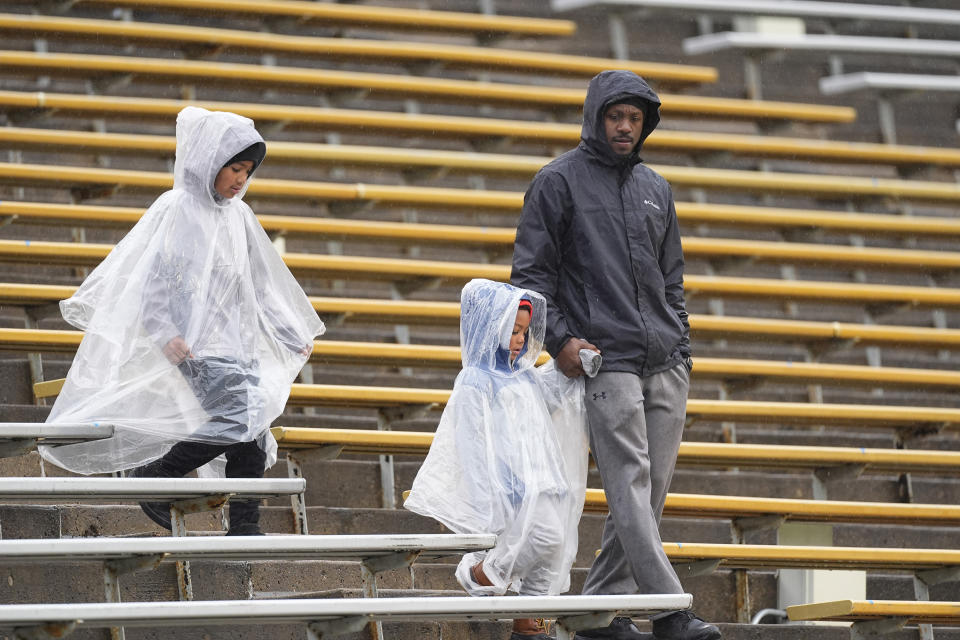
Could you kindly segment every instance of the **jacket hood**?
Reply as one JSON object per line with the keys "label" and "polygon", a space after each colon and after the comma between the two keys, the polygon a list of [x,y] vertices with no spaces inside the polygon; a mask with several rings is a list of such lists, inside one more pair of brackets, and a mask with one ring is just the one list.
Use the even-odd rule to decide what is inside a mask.
{"label": "jacket hood", "polygon": [[[505,284],[482,279],[473,279],[463,289],[461,295],[461,349],[463,366],[481,368],[503,375],[514,375],[533,367],[542,351],[546,325],[546,304],[544,298],[537,293]],[[531,302],[533,310],[525,347],[510,366],[509,360],[509,342],[520,300],[525,298]]]}
{"label": "jacket hood", "polygon": [[213,187],[217,174],[230,159],[254,144],[259,152],[259,162],[254,158],[254,169],[258,167],[265,154],[265,145],[252,120],[229,112],[213,112],[191,106],[183,109],[177,116],[176,133],[176,158],[174,172],[174,189],[183,189],[212,206],[228,206],[232,201],[242,199],[252,179],[248,179],[242,191],[233,198],[226,200],[216,194]]}
{"label": "jacket hood", "polygon": [[624,70],[608,70],[600,73],[591,79],[584,104],[581,140],[590,152],[610,164],[620,164],[625,160],[612,150],[606,138],[603,116],[608,106],[627,100],[638,99],[645,103],[643,126],[640,139],[629,158],[631,165],[639,161],[639,152],[645,140],[659,124],[660,118],[659,110],[661,103],[659,97],[641,77],[632,72]]}

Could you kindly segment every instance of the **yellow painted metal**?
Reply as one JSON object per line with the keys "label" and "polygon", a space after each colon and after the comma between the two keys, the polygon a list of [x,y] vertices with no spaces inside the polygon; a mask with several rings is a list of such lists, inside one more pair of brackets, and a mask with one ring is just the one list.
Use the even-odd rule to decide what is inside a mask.
{"label": "yellow painted metal", "polygon": [[[814,469],[854,465],[863,466],[865,472],[900,473],[904,472],[947,473],[951,474],[960,473],[960,452],[951,451],[854,448],[690,442],[681,442],[678,454],[678,464],[690,466],[742,466],[755,468],[798,469]],[[384,431],[297,427],[275,427],[274,433],[283,448],[306,448],[323,445],[342,445],[346,453],[387,453],[400,450],[412,454],[426,454],[433,440],[433,433],[398,431]]]}
{"label": "yellow painted metal", "polygon": [[[476,172],[533,174],[551,158],[519,155],[335,144],[284,142],[271,142],[271,159],[401,167],[427,167]],[[920,218],[875,214],[857,214],[821,211],[688,203],[677,203],[680,217],[728,224],[732,222],[762,226],[768,224],[783,226],[822,226],[873,231],[898,231],[930,233],[943,232],[943,227],[960,229],[960,220],[945,218]],[[118,153],[146,152],[172,155],[175,149],[175,138],[169,136],[109,133],[31,128],[5,127],[0,130],[0,142],[27,148],[56,148],[71,147],[90,151],[103,150]],[[960,164],[960,150],[954,162],[937,162],[936,149],[930,149],[928,164]],[[878,188],[896,190],[902,181],[890,180],[878,184]],[[812,176],[803,173],[803,180],[795,185],[795,189],[813,189],[808,181]],[[739,145],[741,152],[749,154],[752,142]],[[757,136],[742,136],[759,144],[764,138]],[[793,157],[789,146],[783,145],[784,156]],[[658,166],[657,170],[669,172],[673,170]],[[917,154],[905,153],[911,159]],[[854,188],[865,189],[864,183]],[[745,172],[749,178],[755,172]],[[709,174],[714,183],[715,174]],[[648,143],[646,148],[657,147]],[[943,183],[920,183],[938,185]],[[794,174],[773,174],[778,176]]]}
{"label": "yellow painted metal", "polygon": [[[708,276],[692,274],[685,277],[685,287],[689,296],[698,294],[761,297],[780,299],[811,299],[853,302],[882,302],[913,305],[957,306],[960,302],[960,289],[946,288],[811,281],[790,281],[769,279]],[[357,277],[393,279],[411,277],[425,277],[460,280],[482,277],[502,281],[509,280],[510,266],[439,261],[289,253],[283,258],[291,269],[335,274],[349,274]],[[19,241],[0,241],[0,256],[10,259],[59,264],[86,264],[99,262],[110,251],[111,245],[95,244]],[[342,306],[338,312],[356,313],[357,309]],[[841,325],[834,325],[835,332]],[[856,325],[847,325],[847,330]]]}
{"label": "yellow painted metal", "polygon": [[418,30],[424,29],[459,32],[497,33],[539,36],[569,36],[575,33],[577,24],[569,20],[534,18],[459,12],[439,11],[351,4],[321,3],[299,0],[272,0],[265,2],[258,0],[78,0],[73,4],[87,4],[136,7],[152,10],[164,9],[178,11],[211,13],[215,16],[226,14],[291,17],[300,20],[317,20],[327,24],[343,24]]}
{"label": "yellow painted metal", "polygon": [[793,621],[812,620],[859,621],[886,618],[904,618],[910,623],[944,624],[953,626],[960,625],[960,602],[928,601],[843,600],[790,606],[787,610],[788,617]]}
{"label": "yellow painted metal", "polygon": [[[813,299],[852,302],[885,302],[901,304],[955,306],[960,305],[960,289],[928,287],[809,281],[792,281],[769,279],[708,276],[691,274],[685,277],[685,288],[689,295],[701,294],[764,297],[779,299]],[[284,259],[290,269],[333,274],[348,274],[356,277],[392,279],[414,277],[438,278],[462,281],[479,277],[508,282],[510,271],[509,265],[313,254],[286,253]],[[0,241],[0,258],[62,264],[85,264],[98,262],[110,251],[112,245],[96,244],[17,241]],[[348,308],[344,312],[356,311]]]}
{"label": "yellow painted metal", "polygon": [[342,446],[344,453],[361,454],[396,454],[425,455],[433,440],[434,434],[429,432],[389,431],[371,430],[291,427],[278,426],[271,429],[281,449],[302,449],[329,445]]}
{"label": "yellow painted metal", "polygon": [[[877,179],[814,174],[795,174],[651,165],[674,184],[713,188],[898,197],[937,200],[954,200],[960,198],[960,189],[955,184],[929,181]],[[535,174],[551,158],[518,155],[351,145],[287,142],[272,142],[271,159],[401,167],[426,167],[479,172]],[[175,138],[155,135],[123,134],[6,127],[0,130],[0,141],[18,146],[62,148],[66,146],[89,150],[107,150],[117,152],[151,152],[171,154],[175,151]],[[709,205],[691,205],[683,212],[689,216],[694,210],[704,219],[729,224],[731,220],[724,212],[711,210]],[[816,218],[810,219],[802,210],[780,223],[816,227]],[[873,219],[874,215],[843,214],[848,229],[854,220]],[[767,209],[767,218],[791,216],[789,210]],[[875,228],[893,220],[895,216],[879,216],[870,225]],[[927,219],[913,224],[914,228],[933,224],[934,220]],[[725,206],[724,211],[734,210],[743,218],[744,208]],[[840,216],[833,214],[828,220],[834,224]],[[760,225],[762,220],[748,219],[753,225]],[[821,217],[826,217],[826,212],[815,212]],[[413,188],[412,193],[424,193]]]}
{"label": "yellow painted metal", "polygon": [[[828,404],[690,399],[687,404],[687,417],[751,421],[776,420],[785,422],[839,424],[850,423],[862,426],[897,426],[908,427],[931,426],[955,426],[960,423],[960,409],[931,407]],[[347,406],[396,406],[425,404],[438,408],[446,403],[450,394],[449,390],[391,387],[375,387],[342,385],[294,384],[289,399],[290,403],[296,405]],[[55,396],[60,387],[34,386],[35,396],[44,393]]]}
{"label": "yellow painted metal", "polygon": [[355,317],[360,318],[368,317],[380,320],[391,319],[418,322],[442,323],[459,321],[459,304],[452,302],[445,302],[394,300],[351,298],[313,297],[311,300],[315,309],[322,315],[327,314],[341,315],[347,318]]}
{"label": "yellow painted metal", "polygon": [[428,405],[439,408],[448,401],[450,390],[441,390],[389,387],[334,385],[293,384],[288,402],[293,405],[356,406],[387,407],[409,405]]}
{"label": "yellow painted metal", "polygon": [[960,289],[832,282],[775,280],[758,278],[711,276],[691,274],[685,276],[684,285],[688,296],[699,294],[786,299],[828,300],[832,302],[881,303],[904,304],[914,306],[954,306],[960,304]]}
{"label": "yellow painted metal", "polygon": [[854,142],[829,139],[797,138],[687,131],[657,130],[644,143],[644,149],[667,149],[675,151],[712,151],[773,157],[808,158],[850,163],[904,164],[926,165],[931,164],[955,165],[960,163],[960,149],[952,148]]}
{"label": "yellow painted metal", "polygon": [[71,296],[76,291],[76,287],[56,285],[46,285],[11,283],[0,283],[0,301],[6,304],[20,304],[39,305],[53,303]]}
{"label": "yellow painted metal", "polygon": [[[580,124],[572,124],[455,116],[229,102],[185,101],[163,99],[28,92],[0,91],[0,105],[11,107],[65,110],[69,112],[108,113],[129,117],[158,116],[173,118],[185,105],[192,104],[213,110],[232,111],[259,120],[281,121],[304,127],[386,131],[420,135],[468,137],[502,137],[575,145],[580,138]],[[904,165],[960,165],[960,150],[947,147],[931,147],[735,134],[657,130],[645,142],[645,149],[683,152],[710,151],[757,156],[821,159],[851,163],[870,163]],[[807,224],[801,217],[800,225]]]}
{"label": "yellow painted metal", "polygon": [[609,59],[534,51],[502,49],[494,47],[452,45],[441,43],[313,37],[182,25],[15,14],[0,14],[0,31],[60,37],[68,35],[102,40],[110,38],[137,42],[145,41],[171,43],[178,48],[190,44],[232,49],[294,53],[300,56],[319,56],[337,58],[431,62],[440,62],[459,66],[591,76],[609,68],[624,68],[647,78],[672,83],[716,82],[717,74],[715,68],[702,66]]}
{"label": "yellow painted metal", "polygon": [[[512,245],[516,232],[513,228],[476,227],[461,225],[406,223],[297,216],[259,215],[258,219],[265,230],[319,235],[329,237],[372,238],[416,242],[459,243],[489,245]],[[0,201],[0,216],[9,216],[25,220],[48,220],[77,222],[91,226],[112,225],[133,226],[140,218],[144,209],[139,208],[98,205],[83,205],[13,201]]]}
{"label": "yellow painted metal", "polygon": [[[883,180],[814,174],[797,174],[667,166],[650,166],[676,185],[733,190],[857,196],[883,196],[910,200],[960,202],[960,185],[952,183],[910,180]],[[332,200],[370,200],[396,204],[445,207],[505,209],[518,212],[522,205],[522,192],[354,183],[356,184],[314,182],[261,178],[251,183],[250,194],[278,197],[308,197]],[[172,186],[172,177],[165,173],[109,169],[9,163],[0,163],[5,180],[39,183],[61,182],[83,184],[113,184],[142,188],[163,189]],[[384,150],[384,157],[394,156],[400,166],[405,153],[413,165],[428,152],[393,150]],[[379,157],[368,149],[351,155],[358,162],[375,165]],[[481,154],[469,154],[458,157],[465,165],[473,161],[469,158],[480,158],[479,166],[492,164]],[[501,167],[510,165],[510,160],[505,158]]]}
{"label": "yellow painted metal", "polygon": [[[695,360],[694,377],[718,377],[726,379],[748,377],[843,383],[921,386],[960,386],[960,372],[950,370],[863,366],[820,363],[789,363],[764,360],[702,357]],[[450,346],[325,340],[315,340],[312,359],[321,361],[350,363],[368,361],[393,364],[418,364],[434,366],[461,366],[460,347]],[[33,329],[0,329],[0,347],[7,349],[37,348],[43,350],[67,350],[76,348],[82,337],[82,332]],[[549,355],[543,352],[538,359],[539,365],[549,360]]]}
{"label": "yellow painted metal", "polygon": [[43,381],[34,383],[33,388],[34,394],[36,398],[41,399],[53,397],[57,396],[62,389],[65,379],[62,378],[48,381]]}
{"label": "yellow painted metal", "polygon": [[71,243],[35,241],[0,240],[0,259],[35,263],[77,265],[97,264],[109,253],[114,245],[100,244]]}
{"label": "yellow painted metal", "polygon": [[728,568],[789,568],[847,570],[892,570],[911,571],[960,566],[960,551],[949,549],[930,549],[808,546],[732,544],[690,543],[663,542],[663,547],[669,559],[675,564],[705,560],[721,560],[720,566]]}
{"label": "yellow painted metal", "polygon": [[394,364],[421,364],[455,366],[461,366],[461,356],[459,347],[431,345],[340,341],[322,339],[314,342],[313,359],[322,361],[345,362],[353,362],[369,360]]}
{"label": "yellow painted metal", "polygon": [[[479,244],[512,245],[516,231],[509,227],[476,227],[464,225],[446,225],[269,215],[260,215],[259,220],[266,230],[302,233],[329,236],[382,238],[406,241]],[[887,264],[894,262],[899,266],[951,266],[956,254],[945,252],[905,251],[897,249],[854,248],[843,246],[688,237],[684,241],[686,253],[692,255],[746,255],[769,259],[781,255],[785,258],[824,261]],[[0,216],[13,216],[31,219],[79,222],[89,225],[116,224],[133,225],[139,218],[143,209],[100,205],[75,205],[55,203],[0,201]],[[937,235],[952,232],[951,225],[960,235],[960,220],[927,218],[933,231],[933,223],[941,222],[946,226]],[[854,214],[834,213],[831,217],[874,218],[874,214]],[[736,207],[746,217],[750,216],[752,207]],[[880,216],[902,221],[920,217]],[[1,140],[5,128],[0,128]],[[855,221],[851,221],[851,229],[855,228]],[[945,256],[944,263],[937,261]],[[901,231],[894,227],[891,231]]]}
{"label": "yellow painted metal", "polygon": [[191,104],[211,110],[230,111],[261,121],[279,121],[301,127],[404,132],[416,135],[425,134],[465,137],[511,137],[552,141],[575,141],[579,139],[579,126],[547,122],[491,119],[471,117],[400,113],[379,111],[212,101],[192,101],[114,96],[95,96],[39,92],[0,91],[0,106],[31,109],[48,109],[72,113],[111,114],[133,118],[154,117],[172,120],[180,110]]}
{"label": "yellow painted metal", "polygon": [[[158,77],[228,81],[235,84],[306,86],[314,91],[320,88],[394,94],[444,100],[463,100],[532,105],[550,108],[580,108],[585,98],[585,89],[513,84],[293,67],[273,67],[234,63],[80,54],[36,53],[6,50],[0,52],[0,65],[13,69],[58,73],[68,70],[73,74],[119,73]],[[661,94],[663,112],[672,115],[684,114],[705,117],[760,119],[780,119],[827,122],[849,122],[855,119],[855,110],[846,107],[726,98],[715,98],[674,94]]]}
{"label": "yellow painted metal", "polygon": [[780,420],[799,423],[816,422],[835,424],[886,425],[893,426],[948,425],[960,424],[960,409],[951,408],[853,404],[824,404],[784,402],[690,399],[687,404],[687,417],[704,419],[754,421]]}
{"label": "yellow painted metal", "polygon": [[791,362],[747,359],[698,357],[695,361],[694,377],[749,378],[774,378],[784,380],[830,382],[835,383],[922,386],[960,386],[960,371],[893,367],[879,367],[812,362]]}
{"label": "yellow painted metal", "polygon": [[736,257],[765,261],[774,260],[780,262],[810,262],[818,264],[858,264],[900,269],[909,268],[927,270],[960,268],[960,253],[944,251],[913,250],[842,245],[832,245],[792,242],[774,242],[688,236],[683,238],[683,251],[685,256]]}
{"label": "yellow painted metal", "polygon": [[[953,268],[960,263],[960,254],[950,252],[856,247],[799,243],[771,242],[714,238],[686,237],[683,242],[686,255],[737,256],[771,260],[790,260],[920,268]],[[510,227],[483,227],[322,218],[298,216],[260,215],[259,219],[265,230],[312,234],[333,237],[377,238],[416,242],[458,243],[509,246],[515,241],[515,230]],[[0,201],[0,216],[13,216],[26,219],[59,220],[98,226],[108,224],[133,225],[139,218],[143,209],[100,205],[75,205],[55,203]],[[949,219],[835,213],[830,218],[855,218],[849,221],[851,230],[857,228],[857,219],[890,218],[898,222],[911,220],[933,233],[938,223],[942,226],[937,235],[954,232],[960,235],[960,219]],[[754,207],[731,207],[748,219]],[[891,232],[908,232],[898,224],[890,228]],[[0,141],[7,128],[0,128]],[[706,210],[714,205],[702,205]]]}
{"label": "yellow painted metal", "polygon": [[960,199],[960,184],[954,183],[913,180],[902,180],[816,174],[797,174],[689,167],[649,165],[675,186],[690,186],[726,190],[761,190],[782,193],[820,194],[842,196],[865,196],[938,201],[954,201]]}
{"label": "yellow painted metal", "polygon": [[856,118],[856,112],[852,108],[834,107],[823,105],[770,101],[756,101],[726,98],[705,97],[681,94],[672,94],[668,96],[662,95],[664,111],[670,113],[694,113],[702,117],[714,116],[732,118],[759,119],[782,119],[804,121],[835,122],[853,122]]}
{"label": "yellow painted metal", "polygon": [[889,449],[747,444],[734,443],[681,442],[678,462],[691,465],[751,467],[756,468],[805,469],[826,468],[840,466],[863,466],[865,471],[884,472],[957,473],[960,469],[960,452],[910,449]]}
{"label": "yellow painted metal", "polygon": [[67,351],[74,351],[79,345],[83,336],[83,332],[64,330],[48,330],[5,328],[0,328],[0,349],[5,350]]}
{"label": "yellow painted metal", "polygon": [[[866,178],[817,174],[797,174],[657,165],[650,166],[675,185],[738,190],[751,190],[840,195],[877,196],[925,200],[960,200],[960,187],[953,183],[927,181]],[[545,157],[352,145],[276,142],[271,144],[271,157],[276,159],[400,167],[433,167],[457,170],[533,174],[551,159]],[[176,141],[171,137],[133,134],[91,133],[74,131],[5,128],[0,131],[0,141],[21,146],[76,147],[89,150],[102,150],[173,153]],[[794,214],[793,225],[816,226],[799,212]],[[730,223],[719,212],[708,214],[715,221]],[[405,192],[425,194],[422,189],[408,188]],[[870,248],[861,248],[860,252],[870,252]],[[448,190],[451,195],[463,190]],[[781,217],[786,213],[779,209]]]}
{"label": "yellow painted metal", "polygon": [[283,257],[284,261],[291,270],[348,275],[354,277],[395,280],[399,278],[422,277],[448,279],[456,281],[466,281],[476,277],[504,281],[509,280],[510,266],[454,262],[333,255],[285,253]]}
{"label": "yellow painted metal", "polygon": [[[734,518],[774,515],[797,521],[877,523],[882,524],[911,524],[935,526],[955,526],[960,523],[960,507],[953,505],[906,503],[863,502],[825,500],[811,500],[669,493],[665,501],[664,515],[675,517]],[[606,497],[601,489],[587,489],[585,511],[607,512]]]}
{"label": "yellow painted metal", "polygon": [[[794,340],[848,340],[895,345],[910,345],[936,347],[960,346],[960,330],[938,329],[923,327],[884,325],[864,325],[851,323],[802,321],[693,314],[689,317],[693,333],[727,336],[761,336]],[[379,299],[313,297],[312,301],[315,309],[322,314],[333,314],[356,318],[378,319],[385,321],[397,319],[438,323],[456,322],[459,318],[459,305],[452,302],[387,300]],[[74,287],[53,285],[0,283],[0,301],[10,304],[44,304],[67,298],[75,291]]]}
{"label": "yellow painted metal", "polygon": [[785,515],[788,519],[798,521],[818,521],[829,520],[855,522],[935,524],[946,526],[960,523],[960,507],[955,505],[814,500],[685,494],[669,494],[666,501],[664,513],[673,515],[686,514],[691,516],[738,517],[761,515]]}
{"label": "yellow painted metal", "polygon": [[855,231],[859,233],[926,234],[941,236],[960,234],[960,218],[924,216],[909,216],[863,213],[836,212],[819,210],[760,207],[706,203],[676,202],[678,218],[682,221],[756,227],[821,228],[842,231]]}
{"label": "yellow painted metal", "polygon": [[[390,204],[449,207],[464,207],[484,209],[508,209],[518,212],[522,204],[522,193],[502,191],[364,184],[360,183],[332,183],[261,178],[251,182],[248,194],[286,198],[309,198],[338,201],[378,201]],[[115,169],[101,169],[16,163],[0,163],[0,180],[10,183],[60,183],[66,185],[114,185],[159,191],[172,188],[172,175],[164,173]]]}

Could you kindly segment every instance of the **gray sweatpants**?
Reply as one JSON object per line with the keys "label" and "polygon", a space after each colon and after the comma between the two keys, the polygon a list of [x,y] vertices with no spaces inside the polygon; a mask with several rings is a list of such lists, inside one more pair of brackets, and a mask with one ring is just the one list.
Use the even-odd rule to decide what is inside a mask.
{"label": "gray sweatpants", "polygon": [[659,524],[682,436],[689,383],[689,372],[683,363],[669,370],[646,377],[620,372],[600,372],[594,379],[586,378],[586,405],[588,414],[591,450],[601,475],[609,509],[603,532],[601,549],[588,574],[583,590],[583,594],[683,593],[683,589],[662,547]]}

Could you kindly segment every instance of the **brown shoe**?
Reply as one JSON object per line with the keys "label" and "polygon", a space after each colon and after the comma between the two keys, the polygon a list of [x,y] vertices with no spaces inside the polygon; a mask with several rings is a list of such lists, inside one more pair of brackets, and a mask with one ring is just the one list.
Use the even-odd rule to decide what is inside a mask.
{"label": "brown shoe", "polygon": [[510,640],[555,640],[548,634],[544,620],[541,618],[535,619],[527,618],[525,619],[515,619],[511,633]]}
{"label": "brown shoe", "polygon": [[472,578],[478,585],[489,587],[493,586],[493,583],[488,579],[483,570],[482,562],[471,567],[470,572]]}

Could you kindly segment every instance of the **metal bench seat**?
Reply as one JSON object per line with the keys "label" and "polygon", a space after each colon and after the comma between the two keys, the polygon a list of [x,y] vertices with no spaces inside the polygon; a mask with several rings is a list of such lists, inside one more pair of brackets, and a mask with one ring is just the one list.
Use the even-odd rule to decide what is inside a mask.
{"label": "metal bench seat", "polygon": [[708,14],[733,14],[795,17],[813,19],[873,21],[915,24],[960,25],[960,10],[906,6],[836,2],[815,0],[572,0],[550,0],[555,11],[573,10],[593,6],[654,9],[681,12],[698,12]]}
{"label": "metal bench seat", "polygon": [[123,21],[54,16],[0,13],[0,32],[28,34],[32,37],[48,36],[60,42],[70,39],[148,43],[161,43],[176,50],[192,45],[209,47],[217,52],[226,50],[255,51],[292,54],[299,56],[372,61],[381,64],[386,61],[419,64],[450,64],[458,67],[590,76],[611,68],[624,68],[645,77],[673,85],[716,81],[717,73],[713,68],[693,65],[619,60],[535,51],[513,50],[490,46],[468,46],[426,42],[317,37],[150,22]]}
{"label": "metal bench seat", "polygon": [[399,622],[451,620],[461,621],[540,617],[557,619],[557,640],[571,640],[574,630],[606,625],[616,615],[644,615],[689,608],[692,600],[689,594],[669,595],[528,596],[522,597],[500,596],[480,598],[460,597],[410,597],[367,599],[299,599],[92,604],[0,605],[0,627],[20,629],[21,639],[29,632],[26,628],[42,628],[61,637],[76,628],[100,628],[113,626],[150,627],[299,623],[307,624],[307,639],[316,640],[363,629],[370,622]]}
{"label": "metal bench seat", "polygon": [[[47,74],[68,74],[82,77],[124,74],[155,78],[174,78],[186,81],[227,81],[234,83],[241,77],[247,83],[308,89],[312,93],[322,89],[333,91],[355,91],[428,100],[524,105],[546,109],[581,108],[586,89],[577,89],[388,74],[203,61],[86,54],[36,53],[0,49],[0,68]],[[710,118],[761,120],[791,120],[821,122],[850,122],[856,118],[852,108],[827,105],[712,97],[681,94],[661,94],[663,113]]]}
{"label": "metal bench seat", "polygon": [[317,23],[325,25],[362,26],[404,30],[447,31],[457,33],[475,33],[481,36],[512,34],[522,36],[549,37],[574,35],[577,24],[571,20],[463,12],[430,10],[368,5],[321,4],[302,0],[271,0],[267,3],[257,0],[74,0],[73,5],[96,5],[191,14],[210,14],[219,18],[224,12],[263,18],[265,24],[269,24],[268,18],[293,18],[308,24]]}
{"label": "metal bench seat", "polygon": [[[805,383],[810,382],[874,386],[943,387],[960,387],[960,372],[943,369],[934,369],[835,364],[818,362],[802,362],[710,357],[698,357],[693,374],[695,378],[709,378],[740,382],[767,379]],[[462,363],[460,347],[451,346],[327,340],[315,340],[311,357],[313,361],[348,364],[384,364],[408,366],[460,367]],[[62,330],[0,328],[0,350],[13,350],[74,352],[82,340],[83,332]],[[544,351],[538,360],[539,364],[545,363],[550,356]]]}
{"label": "metal bench seat", "polygon": [[[848,342],[891,346],[902,345],[921,348],[954,347],[960,345],[960,330],[900,325],[869,325],[846,322],[826,322],[697,314],[691,314],[690,319],[692,330],[702,336],[725,337],[763,336],[767,339],[811,343]],[[455,324],[459,319],[459,304],[451,302],[349,298],[311,297],[313,305],[320,314],[337,316],[353,322],[394,322],[440,324]],[[0,283],[0,303],[33,308],[47,306],[69,297],[76,291],[75,287],[58,285],[10,283]],[[9,345],[19,341],[29,342],[28,336],[15,329],[4,335]],[[895,303],[914,304],[913,290],[887,300]],[[64,336],[70,332],[60,332],[61,340],[73,344],[77,339]]]}
{"label": "metal bench seat", "polygon": [[[186,101],[155,98],[84,95],[43,92],[0,91],[0,109],[7,112],[30,110],[37,113],[56,112],[58,116],[79,118],[108,114],[120,120],[162,120],[169,123],[183,107],[192,104],[213,110],[230,111],[249,116],[258,122],[295,128],[360,130],[410,136],[451,137],[476,141],[527,140],[548,144],[577,144],[581,133],[579,124],[538,121],[534,127],[529,121],[496,118],[391,112],[363,109],[348,109],[232,102]],[[955,166],[960,163],[960,150],[950,148],[887,144],[695,131],[656,130],[644,143],[644,149],[686,153],[717,152],[761,157],[808,158],[816,160],[918,166],[936,165]],[[45,138],[25,127],[5,127],[1,139],[23,143],[35,139],[39,145]],[[68,142],[78,136],[74,132],[42,130],[48,138],[55,135],[57,141]],[[283,142],[271,142],[271,154],[283,146]],[[84,130],[88,140],[95,142],[101,138]]]}
{"label": "metal bench seat", "polygon": [[52,445],[70,444],[111,437],[114,430],[114,424],[86,423],[50,425],[42,423],[0,423],[0,457],[12,457],[22,455],[34,449],[37,444]]}
{"label": "metal bench seat", "polygon": [[[377,573],[409,566],[417,560],[430,560],[492,548],[497,538],[491,534],[388,534],[381,535],[193,536],[183,537],[129,538],[25,539],[0,541],[0,559],[5,563],[24,563],[97,561],[104,562],[104,583],[107,602],[120,602],[119,577],[124,574],[152,568],[165,561],[187,562],[192,561],[344,560],[359,562],[365,597],[377,597]],[[192,600],[192,581],[187,573],[177,582],[181,600]]]}
{"label": "metal bench seat", "polygon": [[960,626],[960,602],[928,601],[854,600],[842,600],[790,606],[786,611],[791,621],[852,621],[851,636],[853,640],[863,639],[897,631],[908,624]]}

